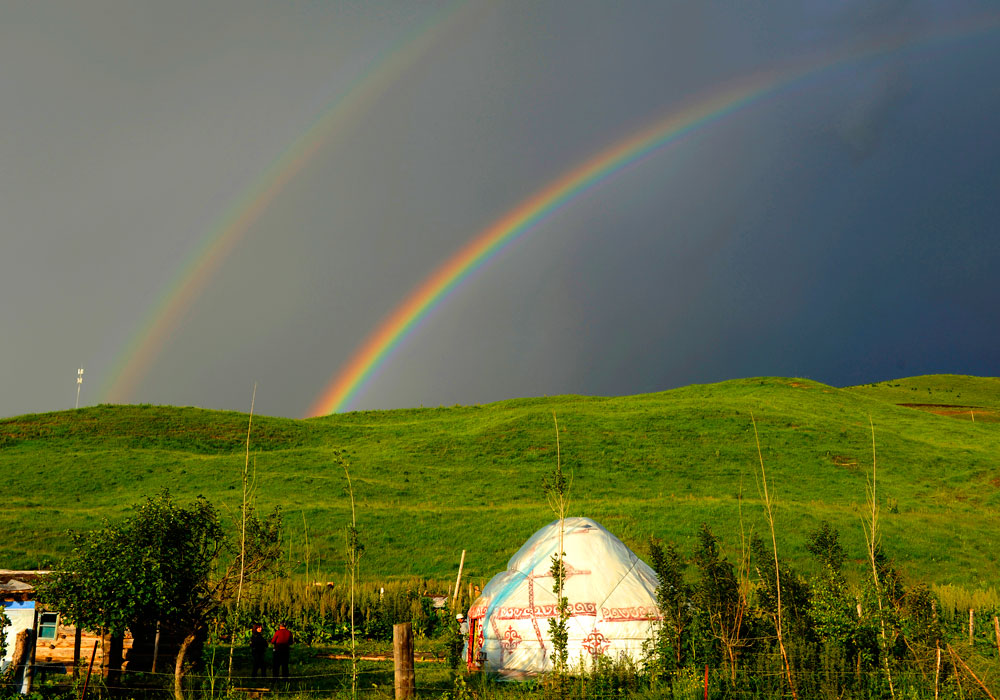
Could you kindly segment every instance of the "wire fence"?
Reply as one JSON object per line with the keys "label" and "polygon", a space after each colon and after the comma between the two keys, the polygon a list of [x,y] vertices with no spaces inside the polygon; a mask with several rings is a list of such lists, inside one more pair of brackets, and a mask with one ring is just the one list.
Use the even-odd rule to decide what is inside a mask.
{"label": "wire fence", "polygon": [[[565,699],[608,700],[615,698],[665,698],[693,700],[697,698],[753,698],[759,700],[776,700],[794,697],[785,674],[778,666],[778,657],[762,659],[776,666],[751,671],[712,665],[655,675],[646,670],[632,672],[614,671],[586,673],[566,679]],[[351,669],[333,668],[317,672],[310,669],[284,677],[204,672],[184,673],[183,692],[187,698],[294,697],[351,697]],[[909,700],[959,698],[994,698],[989,689],[1000,679],[1000,663],[976,658],[979,674],[953,666],[946,678],[933,670],[894,669],[893,676],[895,697]],[[455,675],[444,671],[440,665],[415,664],[418,696],[460,698],[456,678],[475,691],[464,697],[495,698],[550,697],[552,676],[537,676],[523,683],[500,682],[498,675],[484,672]],[[792,674],[798,698],[856,698],[866,700],[891,697],[886,676],[883,669],[797,669]],[[91,678],[92,695],[154,699],[173,697],[174,674],[170,671],[122,671],[109,678]],[[368,698],[393,696],[393,661],[367,661],[384,667],[360,669],[357,674],[357,694]],[[44,697],[78,697],[82,681],[65,677],[46,679],[43,671],[36,676],[36,689]],[[0,699],[14,697],[21,683],[0,682]]]}

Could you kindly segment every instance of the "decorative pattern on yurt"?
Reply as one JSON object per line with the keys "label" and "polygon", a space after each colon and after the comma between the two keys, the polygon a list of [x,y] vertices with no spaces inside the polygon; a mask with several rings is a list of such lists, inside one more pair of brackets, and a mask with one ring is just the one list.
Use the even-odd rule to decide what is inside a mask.
{"label": "decorative pattern on yurt", "polygon": [[[566,571],[563,594],[569,600],[568,643],[568,661],[572,669],[587,664],[597,655],[627,656],[639,662],[643,654],[643,644],[652,636],[659,618],[656,602],[657,579],[654,571],[616,537],[591,518],[574,517],[564,519],[564,564]],[[559,520],[536,532],[509,561],[507,570],[493,577],[469,610],[469,636],[466,642],[466,657],[471,666],[512,675],[540,673],[551,669],[553,649],[549,636],[549,619],[558,616],[556,595],[553,590],[552,557],[557,554],[559,541]]]}

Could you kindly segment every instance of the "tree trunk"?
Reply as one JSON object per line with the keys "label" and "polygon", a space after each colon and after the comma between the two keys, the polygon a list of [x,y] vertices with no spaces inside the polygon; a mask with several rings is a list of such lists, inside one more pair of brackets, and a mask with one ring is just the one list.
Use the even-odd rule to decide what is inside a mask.
{"label": "tree trunk", "polygon": [[74,637],[74,646],[73,679],[79,678],[81,658],[82,634],[82,627],[78,624],[75,628]]}
{"label": "tree trunk", "polygon": [[124,638],[122,634],[110,634],[102,635],[102,674],[108,687],[116,687],[120,684],[123,656]]}
{"label": "tree trunk", "polygon": [[175,668],[174,694],[175,700],[184,700],[182,684],[183,678],[183,667],[186,654],[191,644],[195,642],[197,638],[197,632],[192,630],[184,639],[179,648],[176,659]]}

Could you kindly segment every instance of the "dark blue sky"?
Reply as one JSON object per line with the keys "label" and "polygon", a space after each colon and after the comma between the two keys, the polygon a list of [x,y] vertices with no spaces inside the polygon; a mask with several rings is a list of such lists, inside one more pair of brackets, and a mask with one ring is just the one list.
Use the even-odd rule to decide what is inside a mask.
{"label": "dark blue sky", "polygon": [[933,372],[996,375],[1000,354],[997,281],[1000,264],[1000,80],[1000,18],[991,2],[725,2],[301,3],[293,6],[244,0],[211,4],[90,2],[83,6],[17,5],[0,25],[0,206],[5,213],[0,241],[0,416],[71,408],[78,366],[87,368],[80,404],[100,402],[134,339],[190,259],[331,103],[370,90],[249,228],[162,346],[128,401],[247,410],[253,382],[258,382],[257,412],[299,417],[382,318],[443,261],[504,212],[601,149],[732,81],[900,36],[943,36],[816,74],[701,129],[609,181],[548,218],[445,301],[399,349],[353,403],[356,409],[485,402],[514,397],[564,393],[622,395],[752,375],[801,375],[838,386]]}

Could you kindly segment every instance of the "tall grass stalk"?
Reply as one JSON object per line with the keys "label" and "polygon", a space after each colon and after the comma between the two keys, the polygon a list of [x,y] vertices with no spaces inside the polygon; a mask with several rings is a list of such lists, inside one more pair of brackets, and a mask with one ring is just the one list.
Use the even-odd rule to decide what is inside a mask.
{"label": "tall grass stalk", "polygon": [[[256,390],[257,386],[255,381],[253,389],[245,445],[245,462],[241,472],[242,498],[240,513],[240,535],[239,574],[235,606],[238,613],[242,600],[242,593],[245,575],[247,513],[253,499],[253,493],[255,489],[255,468],[253,477],[250,476],[250,466],[249,451]],[[234,650],[235,638],[231,636],[228,664],[227,680],[231,680]]]}
{"label": "tall grass stalk", "polygon": [[557,457],[556,468],[551,480],[543,480],[543,487],[546,493],[548,504],[559,519],[558,553],[552,556],[551,572],[554,580],[553,590],[557,597],[557,616],[549,619],[550,637],[554,648],[553,665],[554,676],[558,698],[564,698],[567,690],[568,650],[568,630],[569,608],[568,600],[564,595],[565,580],[564,523],[569,503],[569,492],[570,482],[566,479],[561,466],[561,452],[558,420],[553,412],[556,437]]}
{"label": "tall grass stalk", "polygon": [[[751,561],[751,554],[749,543],[753,538],[753,530],[752,526],[748,537],[746,533],[742,513],[743,491],[742,474],[738,498],[738,509],[740,533],[740,552],[736,575],[739,596],[738,607],[735,613],[731,632],[724,641],[728,649],[732,650],[735,646],[741,646],[740,635],[745,615],[750,608],[750,598],[753,586],[750,579]],[[731,653],[731,678],[735,678],[736,668],[735,655]]]}
{"label": "tall grass stalk", "polygon": [[[958,654],[950,645],[946,645],[949,652],[955,661],[956,659],[968,674],[972,677],[988,697],[992,700],[997,700],[985,684],[979,677]],[[958,664],[955,664],[957,669]]]}
{"label": "tall grass stalk", "polygon": [[302,515],[304,535],[305,572],[306,579],[308,580],[309,578],[310,548],[309,541],[308,527],[306,519],[305,510],[303,510]]}
{"label": "tall grass stalk", "polygon": [[775,531],[773,507],[769,492],[756,423],[752,413],[751,418],[754,431],[761,472],[761,479],[765,512],[771,535],[774,560],[777,606],[775,618],[775,623],[778,643],[790,691],[794,699],[797,700],[797,692],[793,681],[789,659],[784,642],[782,619],[781,586]]}
{"label": "tall grass stalk", "polygon": [[868,556],[872,569],[880,629],[880,649],[891,697],[895,700],[895,691],[889,659],[889,645],[885,622],[885,613],[883,608],[881,587],[876,560],[876,554],[879,544],[879,509],[876,496],[876,447],[873,420],[869,417],[872,440],[872,476],[867,488],[868,506],[868,520],[862,522],[865,528]]}
{"label": "tall grass stalk", "polygon": [[350,617],[352,668],[351,674],[352,686],[352,698],[357,699],[357,684],[358,674],[355,620],[355,592],[358,562],[363,550],[357,529],[355,503],[347,461],[341,457],[341,461],[344,468],[348,484],[348,492],[350,497],[352,518],[347,534],[347,556],[350,573]]}

